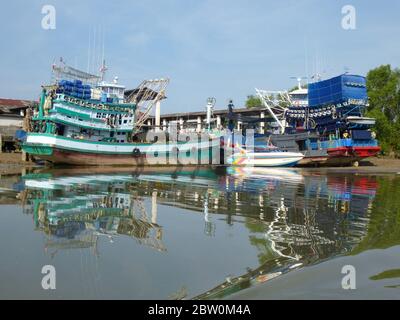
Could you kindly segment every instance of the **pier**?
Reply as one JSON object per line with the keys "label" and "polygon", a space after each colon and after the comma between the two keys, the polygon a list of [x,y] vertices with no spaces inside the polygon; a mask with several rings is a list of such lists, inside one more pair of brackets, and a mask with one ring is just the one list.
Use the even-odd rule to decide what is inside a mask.
{"label": "pier", "polygon": [[[176,126],[180,131],[189,132],[204,132],[211,123],[213,128],[220,129],[226,128],[228,120],[228,108],[224,109],[220,109],[212,111],[212,115],[208,124],[207,111],[179,112],[175,113],[161,114],[159,120],[157,116],[151,117],[147,120],[147,126],[159,128],[159,130],[168,131],[168,128],[172,125]],[[258,119],[270,118],[269,117],[266,107],[255,107],[253,108],[237,108],[233,109],[233,113],[239,117]],[[265,121],[257,123],[257,133],[265,134]],[[238,121],[235,129],[241,130],[243,123]]]}

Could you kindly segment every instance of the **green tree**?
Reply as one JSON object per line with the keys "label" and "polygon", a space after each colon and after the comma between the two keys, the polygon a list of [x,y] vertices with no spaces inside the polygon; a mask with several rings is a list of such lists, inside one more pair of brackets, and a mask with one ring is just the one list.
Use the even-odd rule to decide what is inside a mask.
{"label": "green tree", "polygon": [[[299,85],[297,85],[293,87],[288,90],[288,92],[291,92],[299,89],[298,86]],[[301,85],[302,89],[306,89],[308,88],[308,84],[306,83],[307,84],[303,84]]]}
{"label": "green tree", "polygon": [[392,70],[390,65],[383,65],[368,72],[367,77],[367,87],[370,104],[370,109],[378,109],[384,113],[390,121],[395,121],[399,114],[399,102],[400,94],[399,90],[400,80],[400,70]]}
{"label": "green tree", "polygon": [[248,94],[247,99],[245,104],[247,108],[251,108],[264,106],[262,105],[261,99],[253,95],[249,95]]}
{"label": "green tree", "polygon": [[392,69],[390,65],[383,65],[369,71],[367,75],[367,88],[369,99],[369,106],[367,111],[367,115],[376,119],[375,129],[377,133],[377,137],[384,153],[400,153],[400,116],[400,71],[397,69]]}

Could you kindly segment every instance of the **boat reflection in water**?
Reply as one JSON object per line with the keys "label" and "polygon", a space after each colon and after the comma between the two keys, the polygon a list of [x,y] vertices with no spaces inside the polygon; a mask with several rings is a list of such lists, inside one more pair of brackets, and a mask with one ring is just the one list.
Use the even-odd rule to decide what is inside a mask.
{"label": "boat reflection in water", "polygon": [[209,299],[222,298],[240,290],[255,284],[265,282],[282,274],[299,267],[318,262],[336,255],[348,253],[366,236],[369,220],[369,216],[378,185],[376,177],[370,176],[344,175],[326,175],[309,171],[298,171],[290,169],[244,168],[229,168],[230,175],[227,176],[226,189],[234,194],[233,206],[237,212],[248,212],[252,214],[258,213],[258,220],[250,216],[246,221],[246,225],[253,234],[250,238],[250,242],[259,249],[259,267],[235,278],[227,278],[226,281],[209,291],[196,297],[198,299]]}
{"label": "boat reflection in water", "polygon": [[167,251],[162,241],[162,227],[157,224],[156,193],[150,193],[154,210],[148,213],[143,204],[143,200],[140,195],[128,189],[128,182],[134,180],[128,175],[99,175],[55,177],[40,174],[24,176],[25,189],[22,194],[25,212],[29,212],[33,214],[36,228],[43,231],[47,236],[46,248],[60,249],[65,248],[93,248],[97,255],[97,249],[96,245],[98,237],[105,236],[112,242],[114,237],[120,235],[130,236],[141,244],[151,247],[160,251]]}
{"label": "boat reflection in water", "polygon": [[[229,225],[244,224],[248,231],[250,244],[256,249],[259,266],[242,274],[215,281],[216,287],[205,292],[191,297],[197,299],[221,298],[239,290],[270,279],[301,266],[311,264],[341,254],[350,252],[366,235],[371,207],[378,185],[376,177],[338,174],[332,175],[294,169],[240,167],[224,169],[204,169],[182,168],[178,170],[148,168],[132,173],[120,172],[91,174],[74,169],[67,173],[54,171],[23,176],[25,187],[21,194],[26,212],[33,214],[36,228],[48,235],[46,246],[55,250],[66,248],[91,248],[96,252],[96,242],[99,237],[107,237],[112,241],[114,237],[128,236],[142,244],[168,254],[163,238],[168,231],[158,224],[157,204],[182,208],[204,215],[204,236],[213,237],[218,231],[215,224],[217,220]],[[176,298],[184,298],[185,294]]]}

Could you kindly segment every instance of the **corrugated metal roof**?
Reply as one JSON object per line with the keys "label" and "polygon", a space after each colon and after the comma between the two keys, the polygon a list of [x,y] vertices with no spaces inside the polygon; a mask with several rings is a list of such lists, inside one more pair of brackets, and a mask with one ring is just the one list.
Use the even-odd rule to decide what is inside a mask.
{"label": "corrugated metal roof", "polygon": [[34,101],[27,100],[11,99],[4,98],[0,98],[0,107],[6,107],[9,109],[21,108],[25,108],[34,103]]}
{"label": "corrugated metal roof", "polygon": [[12,99],[0,98],[0,114],[19,114],[19,110],[21,109],[25,109],[31,105],[32,105],[36,102],[28,100]]}

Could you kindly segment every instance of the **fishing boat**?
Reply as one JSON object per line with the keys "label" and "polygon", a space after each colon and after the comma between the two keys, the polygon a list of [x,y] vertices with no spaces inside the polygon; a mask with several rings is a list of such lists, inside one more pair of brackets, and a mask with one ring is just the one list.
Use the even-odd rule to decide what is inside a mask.
{"label": "fishing boat", "polygon": [[[52,84],[43,86],[39,104],[29,114],[27,135],[22,147],[25,152],[31,156],[57,164],[82,165],[169,165],[207,163],[212,162],[211,157],[219,152],[210,152],[215,148],[220,148],[220,137],[210,135],[210,139],[180,139],[176,132],[163,132],[160,128],[160,103],[166,96],[166,88],[170,79],[145,80],[136,89],[128,90],[118,82],[117,76],[110,83],[103,80],[106,67],[104,61],[100,75],[95,75],[70,67],[61,59],[59,65],[52,65]],[[151,115],[155,108],[155,116]],[[155,125],[150,124],[155,119]]]}
{"label": "fishing boat", "polygon": [[241,149],[233,154],[228,160],[228,164],[235,166],[243,166],[266,167],[288,167],[296,165],[298,162],[304,158],[303,154],[299,152],[289,152],[280,150],[275,147],[267,147],[265,148],[254,148],[254,151],[249,151],[245,149]]}
{"label": "fishing boat", "polygon": [[365,77],[357,75],[343,74],[332,78],[309,83],[308,88],[302,88],[299,80],[299,88],[292,92],[274,92],[256,89],[258,95],[275,121],[275,127],[272,127],[268,134],[261,138],[283,150],[291,152],[300,152],[304,154],[304,158],[297,164],[306,166],[313,165],[349,165],[358,166],[360,160],[377,155],[380,149],[372,129],[375,123],[375,119],[366,117],[363,115],[368,103]]}

